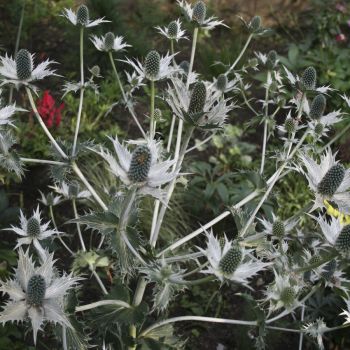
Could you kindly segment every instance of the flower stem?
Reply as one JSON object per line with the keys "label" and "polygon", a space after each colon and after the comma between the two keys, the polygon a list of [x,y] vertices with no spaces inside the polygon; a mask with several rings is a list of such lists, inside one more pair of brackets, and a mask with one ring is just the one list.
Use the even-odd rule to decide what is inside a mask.
{"label": "flower stem", "polygon": [[[76,225],[80,242],[81,246],[83,251],[86,252],[86,249],[85,244],[83,239],[79,222],[77,222]],[[72,202],[74,214],[75,219],[79,219],[79,216],[77,210],[76,203],[75,199],[72,199]]]}
{"label": "flower stem", "polygon": [[27,158],[21,157],[20,159],[22,162],[31,163],[47,164],[52,165],[66,165],[66,163],[57,161],[46,160],[38,159]]}
{"label": "flower stem", "polygon": [[76,125],[73,144],[72,151],[72,156],[74,157],[76,153],[76,149],[78,136],[80,127],[81,117],[83,104],[84,94],[84,59],[83,52],[84,30],[84,26],[81,26],[80,33],[80,73],[81,77],[80,82],[81,89],[80,92],[80,96],[78,112]]}
{"label": "flower stem", "polygon": [[151,80],[150,83],[151,91],[150,100],[151,104],[150,111],[150,138],[153,139],[155,135],[155,129],[156,129],[154,117],[155,105],[155,84],[153,80]]}
{"label": "flower stem", "polygon": [[262,156],[260,172],[261,176],[264,172],[265,160],[266,152],[267,140],[268,114],[268,107],[269,87],[269,82],[271,78],[271,73],[269,69],[267,73],[267,74],[265,94],[265,103],[264,126],[264,132],[262,150]]}
{"label": "flower stem", "polygon": [[65,325],[62,325],[62,336],[63,350],[68,350],[67,343],[66,327]]}
{"label": "flower stem", "polygon": [[117,70],[114,61],[112,52],[109,52],[109,56],[112,67],[114,73],[119,87],[121,91],[124,102],[126,105],[135,122],[142,134],[144,138],[146,138],[146,134],[138,120],[132,105],[128,100],[126,95],[122,84]]}
{"label": "flower stem", "polygon": [[46,126],[37,110],[36,106],[34,102],[33,97],[29,88],[27,87],[26,86],[26,91],[28,96],[31,107],[32,108],[37,119],[40,125],[52,143],[55,148],[61,156],[65,159],[69,158],[68,157],[58,144]]}
{"label": "flower stem", "polygon": [[231,66],[229,70],[230,71],[232,71],[238,63],[242,57],[249,45],[251,40],[252,40],[253,36],[253,34],[250,34],[248,37],[246,42],[240,53],[233,64]]}
{"label": "flower stem", "polygon": [[81,180],[87,188],[98,203],[104,211],[107,211],[108,209],[107,205],[105,204],[88,181],[87,180],[77,165],[75,161],[73,161],[71,165],[73,170]]}

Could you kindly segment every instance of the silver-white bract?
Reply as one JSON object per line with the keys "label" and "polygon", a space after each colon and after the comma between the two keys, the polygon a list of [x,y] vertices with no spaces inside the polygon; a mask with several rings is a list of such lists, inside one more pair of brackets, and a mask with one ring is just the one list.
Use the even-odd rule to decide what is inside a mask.
{"label": "silver-white bract", "polygon": [[324,322],[323,319],[319,318],[315,322],[309,323],[303,326],[304,331],[310,336],[316,339],[320,350],[324,350],[324,346],[322,337],[325,332],[329,329]]}
{"label": "silver-white bract", "polygon": [[54,186],[48,186],[51,188],[57,193],[61,195],[65,198],[68,199],[73,199],[71,198],[78,199],[87,199],[92,196],[91,195],[90,191],[86,190],[81,191],[79,190],[73,197],[72,195],[69,184],[63,182],[59,185],[57,184]]}
{"label": "silver-white bract", "polygon": [[[65,8],[62,14],[62,16],[66,18],[74,25],[81,25],[81,23],[78,23],[76,13],[70,9]],[[88,20],[87,24],[82,25],[85,27],[93,27],[98,25],[102,23],[109,22],[111,21],[105,20],[104,19],[104,18],[105,17],[94,20],[95,21]]]}
{"label": "silver-white bract", "polygon": [[[93,43],[97,50],[102,51],[108,51],[110,50],[106,48],[105,43],[105,35],[100,37],[96,36],[97,35],[92,35],[90,39],[92,43]],[[130,47],[132,46],[122,41],[125,39],[121,36],[115,36],[112,49],[116,52],[123,51],[126,47]]]}
{"label": "silver-white bract", "polygon": [[[0,323],[13,322],[21,322],[27,319],[28,315],[31,322],[33,330],[34,341],[36,344],[37,332],[41,330],[44,322],[51,322],[59,324],[66,327],[73,328],[63,309],[64,298],[69,289],[77,285],[77,283],[81,278],[63,274],[61,277],[57,276],[57,271],[54,267],[55,260],[53,260],[53,254],[47,255],[47,259],[44,264],[38,267],[35,266],[33,261],[28,252],[24,253],[20,247],[19,252],[18,265],[15,271],[14,279],[10,279],[6,281],[1,281],[0,291],[9,295],[9,300],[4,306],[0,314]],[[29,305],[27,301],[27,289],[29,280],[35,275],[39,275],[43,277],[45,281],[45,294],[41,306],[37,306]]]}
{"label": "silver-white bract", "polygon": [[[258,218],[259,222],[260,221],[264,228],[263,233],[267,234],[268,235],[272,235],[273,233],[273,226],[274,222],[279,221],[277,217],[276,217],[274,213],[271,214],[273,218],[272,222],[263,218],[263,219]],[[283,221],[281,221],[284,225],[285,234],[287,235],[294,229],[298,222],[298,219],[295,218],[291,218]]]}
{"label": "silver-white bract", "polygon": [[[229,27],[228,26],[224,24],[222,20],[217,20],[217,18],[213,16],[207,18],[205,18],[203,22],[199,24],[202,28],[207,30],[211,30],[220,25],[227,27]],[[184,12],[189,21],[193,21],[193,8],[187,1],[183,0],[177,0],[177,2],[180,7]]]}
{"label": "silver-white bract", "polygon": [[132,153],[123,145],[119,141],[117,137],[114,139],[109,137],[113,144],[117,159],[108,151],[101,149],[98,153],[108,162],[110,169],[114,175],[118,177],[126,186],[137,185],[141,194],[149,195],[162,200],[164,196],[164,192],[159,187],[173,180],[177,175],[179,171],[170,169],[174,165],[175,161],[170,159],[161,162],[161,143],[154,140],[129,141],[129,144],[140,145],[145,145],[149,148],[151,156],[151,163],[147,178],[144,182],[135,184],[129,178],[128,173],[131,165]]}
{"label": "silver-white bract", "polygon": [[[31,84],[33,82],[44,78],[51,75],[58,76],[55,73],[56,70],[49,69],[50,64],[58,63],[54,61],[47,60],[39,64],[32,70],[31,75],[28,79],[22,80],[18,78],[17,74],[16,65],[16,61],[10,56],[5,55],[0,57],[0,80],[2,81],[1,86],[7,84],[13,84],[17,88],[21,85],[29,86],[35,89]],[[31,54],[31,59],[33,63],[35,54]],[[33,64],[30,66],[34,67]]]}
{"label": "silver-white bract", "polygon": [[350,324],[350,299],[344,299],[345,302],[347,307],[347,310],[342,309],[344,310],[343,311],[340,315],[342,315],[346,317],[346,319],[344,323],[345,324]]}
{"label": "silver-white bract", "polygon": [[32,217],[37,220],[40,225],[40,232],[34,236],[29,234],[27,228],[28,219],[24,215],[22,211],[20,211],[20,227],[11,226],[10,228],[6,228],[5,230],[9,230],[14,232],[21,237],[17,239],[17,244],[15,249],[24,245],[28,245],[33,244],[42,259],[45,259],[46,254],[44,250],[39,241],[46,239],[50,237],[59,235],[61,232],[54,229],[49,229],[50,221],[42,224],[41,222],[42,218],[41,217],[41,213],[38,206],[34,212]]}
{"label": "silver-white bract", "polygon": [[330,246],[334,246],[337,239],[342,229],[342,225],[339,219],[332,217],[328,220],[320,215],[320,216],[316,217],[312,217],[317,221],[325,238]]}
{"label": "silver-white bract", "polygon": [[223,272],[220,267],[220,262],[226,254],[236,243],[229,241],[224,234],[225,245],[221,247],[220,240],[215,237],[212,230],[209,232],[206,231],[207,243],[206,249],[198,248],[201,253],[207,258],[210,265],[206,270],[201,270],[200,273],[213,274],[222,282],[226,279],[243,285],[246,287],[250,288],[248,285],[249,281],[248,280],[260,271],[264,270],[267,266],[272,265],[269,263],[264,263],[256,259],[253,261],[250,254],[251,250],[247,250],[241,246],[242,258],[241,262],[232,274],[228,275]]}
{"label": "silver-white bract", "polygon": [[[217,127],[221,127],[224,123],[229,113],[234,107],[234,103],[229,103],[231,99],[230,98],[226,99],[222,98],[222,94],[215,89],[211,83],[206,83],[207,95],[203,111],[203,115],[197,122],[198,126],[203,127],[209,125]],[[175,115],[184,120],[185,120],[189,108],[191,97],[191,91],[188,90],[185,83],[178,77],[174,77],[172,80],[172,86],[168,86],[166,100]]]}
{"label": "silver-white bract", "polygon": [[170,36],[168,27],[164,27],[162,28],[159,26],[155,27],[158,31],[160,34],[164,36],[170,40],[176,40],[177,42],[181,39],[188,39],[185,35],[185,29],[184,31],[181,27],[182,24],[180,20],[178,19],[174,22],[176,22],[178,29],[176,36],[177,37]]}
{"label": "silver-white bract", "polygon": [[157,76],[155,77],[149,77],[146,73],[146,71],[144,65],[138,60],[137,59],[131,60],[127,57],[126,60],[119,60],[130,65],[131,65],[135,72],[138,77],[139,80],[147,79],[155,81],[162,80],[168,78],[169,78],[173,75],[178,71],[178,68],[172,67],[171,63],[176,54],[172,54],[167,53],[165,56],[161,56],[160,61],[159,71]]}
{"label": "silver-white bract", "polygon": [[52,193],[49,193],[46,197],[44,193],[39,190],[39,191],[41,195],[41,199],[40,197],[39,201],[46,206],[54,206],[62,202],[62,197],[60,196],[56,196]]}
{"label": "silver-white bract", "polygon": [[[321,195],[318,191],[318,186],[325,175],[334,165],[338,164],[339,161],[336,160],[336,152],[334,155],[331,150],[327,148],[326,153],[322,154],[320,163],[318,163],[312,158],[305,154],[300,154],[301,165],[297,166],[297,170],[305,175],[309,183],[310,189],[314,192],[315,196],[314,205],[312,210],[323,207],[324,205],[324,200],[333,201],[338,205],[339,210],[349,214],[350,210],[350,170],[346,168],[344,179],[332,197]],[[302,168],[305,167],[306,171]]]}
{"label": "silver-white bract", "polygon": [[320,136],[327,136],[328,132],[329,131],[331,126],[342,121],[341,112],[339,109],[338,111],[334,111],[325,115],[320,118],[316,120],[313,120],[307,124],[312,131],[316,131],[315,130],[318,124],[322,124],[323,128],[323,130]]}

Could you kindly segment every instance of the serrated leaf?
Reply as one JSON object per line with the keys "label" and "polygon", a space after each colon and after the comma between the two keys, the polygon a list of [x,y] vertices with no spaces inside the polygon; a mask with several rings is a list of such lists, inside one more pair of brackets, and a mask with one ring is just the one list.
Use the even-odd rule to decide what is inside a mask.
{"label": "serrated leaf", "polygon": [[116,215],[109,211],[101,212],[87,214],[83,216],[81,216],[77,219],[70,220],[69,223],[79,223],[86,226],[89,229],[96,230],[103,234],[107,234],[111,233],[115,230],[119,223],[119,219]]}

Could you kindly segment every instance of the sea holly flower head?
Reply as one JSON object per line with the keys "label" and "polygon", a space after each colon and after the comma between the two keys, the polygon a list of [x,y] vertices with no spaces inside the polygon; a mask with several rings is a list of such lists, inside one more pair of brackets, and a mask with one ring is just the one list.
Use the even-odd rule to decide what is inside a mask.
{"label": "sea holly flower head", "polygon": [[24,49],[20,49],[16,55],[15,60],[10,56],[5,55],[0,57],[0,73],[2,82],[1,85],[9,84],[13,84],[17,89],[22,85],[37,89],[31,84],[36,81],[52,75],[56,76],[55,71],[49,68],[50,65],[57,62],[48,60],[42,62],[35,67],[34,64],[34,54],[29,53],[29,51]]}
{"label": "sea holly flower head", "polygon": [[298,222],[298,219],[294,218],[292,218],[283,221],[276,217],[274,213],[272,213],[272,222],[268,220],[264,219],[259,219],[264,228],[263,232],[267,235],[271,235],[275,238],[280,239],[284,238],[294,229]]}
{"label": "sea holly flower head", "polygon": [[306,333],[307,334],[311,337],[316,339],[317,341],[318,346],[320,350],[324,350],[323,338],[323,334],[329,329],[324,322],[322,318],[320,318],[313,322],[304,325],[303,328]]}
{"label": "sea holly flower head", "polygon": [[302,286],[300,282],[293,281],[289,274],[285,274],[281,275],[274,270],[275,279],[273,283],[269,285],[265,293],[265,300],[270,302],[270,311],[274,311],[279,309],[283,307],[288,310],[294,309],[295,307],[299,305],[298,296],[299,293],[302,288]]}
{"label": "sea holly flower head", "polygon": [[119,52],[120,51],[124,51],[126,47],[130,47],[132,46],[124,42],[123,43],[124,39],[122,36],[116,36],[111,32],[109,32],[104,35],[100,37],[96,36],[97,35],[92,35],[90,39],[96,48],[97,50],[102,51],[110,52],[111,51]]}
{"label": "sea holly flower head", "polygon": [[228,78],[228,74],[226,73],[222,73],[215,79],[214,80],[212,84],[212,88],[216,89],[218,93],[222,94],[227,93],[233,91],[238,91],[237,84],[239,80],[239,79],[236,78],[232,80]]}
{"label": "sea holly flower head", "polygon": [[168,85],[168,88],[166,100],[175,115],[193,125],[205,129],[210,129],[221,128],[225,122],[229,112],[234,108],[234,104],[228,102],[231,100],[222,98],[222,93],[217,90],[213,85],[198,81],[195,83],[190,91],[186,87],[186,83],[175,76],[172,80],[172,87]]}
{"label": "sea holly flower head", "polygon": [[62,197],[60,196],[56,196],[51,192],[49,192],[45,197],[45,194],[43,192],[39,191],[41,195],[41,197],[39,200],[42,204],[48,207],[52,206],[52,207],[57,205],[62,202]]}
{"label": "sea holly flower head", "polygon": [[29,318],[32,324],[34,341],[36,343],[38,330],[42,330],[43,323],[48,322],[57,323],[65,327],[73,328],[63,308],[64,298],[69,290],[76,285],[80,278],[64,274],[59,277],[54,266],[53,254],[47,255],[47,259],[41,266],[36,267],[28,252],[24,253],[20,247],[19,252],[18,265],[15,271],[14,279],[0,282],[0,291],[9,295],[9,301],[3,306],[3,310],[0,313],[0,323],[13,322],[22,322]]}
{"label": "sea holly flower head", "polygon": [[24,215],[22,211],[20,211],[20,227],[12,226],[9,228],[4,229],[7,230],[12,231],[20,236],[17,240],[17,244],[15,249],[24,245],[28,245],[33,244],[33,245],[39,253],[41,257],[45,257],[45,252],[39,241],[46,239],[50,237],[54,237],[62,233],[54,229],[49,229],[50,222],[42,223],[41,213],[38,206],[31,217],[27,219]]}
{"label": "sea holly flower head", "polygon": [[186,31],[181,28],[182,23],[178,18],[177,20],[170,22],[168,26],[162,28],[158,26],[156,28],[160,34],[164,36],[168,39],[170,40],[174,40],[177,42],[182,39],[189,39],[185,36],[185,32]]}
{"label": "sea holly flower head", "polygon": [[76,26],[77,25],[89,28],[89,27],[93,27],[98,25],[102,23],[109,22],[111,21],[105,20],[104,21],[104,17],[93,21],[90,20],[89,15],[89,10],[87,6],[85,5],[80,5],[76,12],[74,12],[70,9],[64,9],[62,16],[68,19],[72,24]]}
{"label": "sea holly flower head", "polygon": [[162,200],[164,193],[159,187],[173,180],[177,175],[177,171],[169,169],[174,165],[174,160],[169,160],[161,161],[161,143],[153,140],[129,141],[129,145],[135,145],[134,151],[130,152],[129,149],[120,143],[117,137],[114,139],[110,138],[113,144],[117,159],[109,152],[102,149],[98,153],[108,162],[111,172],[121,180],[128,187],[136,186],[141,194],[154,196],[154,197]]}
{"label": "sea holly flower head", "polygon": [[65,183],[67,182],[62,182],[62,183],[54,185],[55,186],[48,186],[51,188],[57,193],[61,195],[66,199],[87,199],[91,197],[91,195],[90,191],[86,190],[82,190],[81,191],[80,186],[77,182],[73,182],[69,184]]}
{"label": "sea holly flower head", "polygon": [[333,154],[329,148],[321,157],[320,163],[318,163],[312,158],[305,154],[300,155],[301,164],[297,168],[298,171],[305,175],[309,183],[310,189],[314,192],[315,196],[314,205],[312,209],[313,210],[324,206],[324,202],[325,200],[334,202],[340,210],[346,213],[350,212],[350,194],[349,190],[350,186],[350,170],[343,167],[335,158],[336,154]]}
{"label": "sea holly flower head", "polygon": [[220,25],[227,27],[222,21],[217,20],[217,18],[213,16],[211,17],[207,17],[207,9],[205,3],[202,1],[197,1],[192,7],[188,2],[184,0],[177,0],[178,4],[184,13],[186,18],[200,27],[207,30],[211,30]]}
{"label": "sea holly flower head", "polygon": [[161,56],[156,50],[152,50],[146,56],[144,64],[137,60],[130,60],[128,57],[126,60],[122,60],[122,62],[125,62],[132,66],[136,74],[138,80],[142,80],[147,79],[153,81],[163,80],[172,76],[179,70],[171,65],[172,60],[176,54],[170,55],[168,52],[165,56]]}
{"label": "sea holly flower head", "polygon": [[200,271],[206,274],[214,274],[222,283],[226,280],[234,281],[234,282],[242,284],[249,288],[248,284],[248,280],[260,271],[265,269],[271,263],[264,263],[257,259],[253,260],[250,256],[251,251],[239,246],[238,242],[229,241],[225,235],[219,239],[215,237],[212,231],[206,233],[207,240],[207,245],[206,249],[198,248],[208,260],[210,266],[205,270]]}

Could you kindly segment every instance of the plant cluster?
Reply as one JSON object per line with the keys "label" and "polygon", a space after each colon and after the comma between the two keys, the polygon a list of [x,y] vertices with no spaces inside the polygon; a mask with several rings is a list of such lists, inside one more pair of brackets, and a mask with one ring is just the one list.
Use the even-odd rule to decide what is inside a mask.
{"label": "plant cluster", "polygon": [[[26,164],[39,163],[51,166],[52,183],[47,192],[41,194],[40,203],[31,215],[21,211],[19,224],[4,228],[16,238],[17,266],[12,277],[1,282],[0,289],[8,298],[0,314],[0,323],[22,322],[33,331],[34,344],[40,341],[41,332],[52,331],[63,349],[84,349],[92,346],[105,349],[181,349],[186,343],[175,331],[173,323],[191,321],[240,325],[253,329],[256,349],[265,349],[266,333],[276,331],[299,333],[301,345],[305,334],[315,340],[322,350],[324,334],[350,325],[349,281],[344,274],[350,252],[350,170],[337,159],[337,153],[331,150],[334,139],[329,139],[329,130],[344,118],[344,112],[328,110],[327,99],[338,93],[350,108],[350,98],[327,86],[319,86],[315,68],[310,66],[298,75],[281,64],[277,52],[257,53],[238,68],[250,43],[269,33],[257,15],[247,22],[242,19],[247,35],[247,41],[233,63],[223,62],[224,72],[207,82],[194,68],[198,36],[226,24],[209,14],[203,0],[191,4],[182,0],[178,4],[185,17],[186,26],[179,18],[155,30],[169,42],[169,52],[162,54],[155,49],[150,51],[143,60],[122,56],[129,46],[122,37],[110,32],[100,36],[90,35],[91,43],[109,59],[121,96],[120,103],[137,127],[139,138],[124,140],[109,134],[105,144],[79,139],[86,91],[98,92],[103,73],[98,66],[90,67],[88,78],[83,45],[85,32],[108,21],[103,18],[92,20],[85,4],[75,10],[65,9],[62,15],[80,31],[80,80],[63,82],[62,95],[79,94],[76,123],[73,138],[56,139],[50,131],[48,122],[61,111],[47,94],[37,106],[32,95],[38,91],[37,82],[59,73],[52,68],[55,62],[48,60],[38,63],[34,54],[22,48],[13,57],[7,54],[0,58],[1,83],[3,87],[13,86],[26,92],[31,111],[48,139],[52,159],[25,158],[17,151],[14,133],[17,113],[29,113],[15,104],[2,105],[0,112],[0,166],[23,179]],[[237,108],[250,110],[252,125],[262,125],[263,134],[259,169],[253,169],[242,184],[242,194],[248,181],[254,185],[233,204],[228,203],[228,191],[234,174],[227,174],[226,185],[213,188],[228,208],[192,232],[180,238],[175,231],[173,242],[161,238],[167,212],[172,210],[173,193],[192,176],[183,166],[186,155],[221,133],[231,122],[233,111]],[[193,286],[213,285],[219,292],[235,284],[245,291],[242,296],[254,306],[256,318],[248,320],[192,315],[169,317],[169,309],[178,294]],[[281,217],[276,212],[266,216],[265,208],[276,185],[290,173],[307,181],[311,202],[290,217]],[[327,325],[325,319],[313,317],[307,306],[314,294],[321,292],[333,293],[343,299],[337,325]],[[75,226],[75,235],[67,236],[55,219],[55,211],[64,201],[72,207],[67,223]],[[265,78],[263,99],[256,101],[249,97],[249,77],[259,71]],[[149,112],[142,121],[135,107],[143,87],[149,92]],[[236,236],[214,231],[214,225],[228,217],[233,217],[237,230]],[[62,248],[71,256],[73,263],[69,272],[60,273],[55,259]],[[190,39],[192,43],[189,61],[178,62],[177,57],[182,41]],[[141,217],[145,199],[152,208],[150,232],[143,228]],[[159,125],[165,111],[172,112],[168,134],[159,133]],[[292,314],[298,321],[276,328],[276,322]],[[88,286],[95,282],[101,292],[92,303]],[[120,60],[129,65],[126,72],[118,70]],[[203,241],[200,247],[190,243],[200,235]],[[203,139],[193,147],[189,145],[196,135]],[[272,138],[276,147],[269,153],[267,147]],[[52,240],[57,240],[57,249],[50,249]],[[284,115],[282,123],[277,121],[277,113]],[[264,281],[259,289],[256,279]],[[48,214],[50,221],[43,219]]]}

